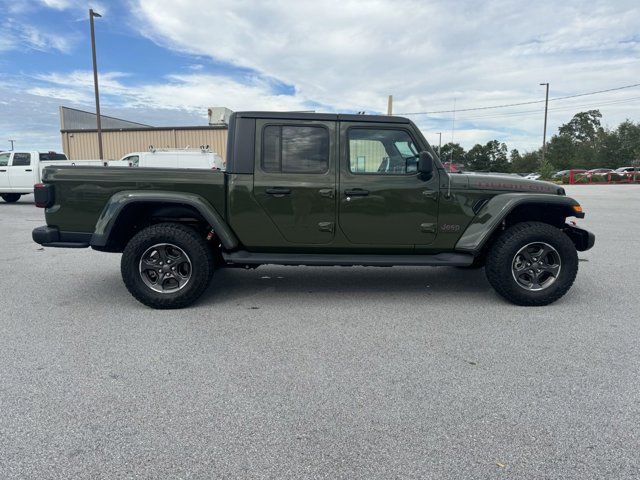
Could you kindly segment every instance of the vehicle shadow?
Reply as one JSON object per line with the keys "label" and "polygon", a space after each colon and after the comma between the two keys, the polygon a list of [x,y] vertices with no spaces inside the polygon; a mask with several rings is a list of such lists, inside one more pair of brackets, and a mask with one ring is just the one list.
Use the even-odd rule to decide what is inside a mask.
{"label": "vehicle shadow", "polygon": [[362,299],[362,297],[395,297],[406,298],[416,295],[433,295],[448,299],[462,296],[466,298],[490,298],[492,290],[486,279],[483,269],[475,270],[459,269],[451,267],[390,267],[386,268],[372,267],[299,267],[265,266],[254,270],[224,269],[216,272],[210,286],[200,299],[199,304],[209,304],[244,301],[248,299],[278,298],[290,301],[309,301],[310,295],[337,300]]}

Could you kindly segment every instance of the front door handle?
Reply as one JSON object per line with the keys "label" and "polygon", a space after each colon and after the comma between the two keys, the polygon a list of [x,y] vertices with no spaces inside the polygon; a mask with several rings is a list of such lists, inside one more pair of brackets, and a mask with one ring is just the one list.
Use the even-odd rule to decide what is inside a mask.
{"label": "front door handle", "polygon": [[290,188],[282,187],[270,187],[265,190],[266,193],[270,195],[279,196],[289,195],[291,194],[291,190]]}
{"label": "front door handle", "polygon": [[344,192],[347,197],[358,196],[368,196],[370,191],[358,188],[357,188],[355,189],[345,190]]}
{"label": "front door handle", "polygon": [[436,200],[438,199],[439,192],[436,190],[423,190],[422,193],[422,195],[429,199]]}
{"label": "front door handle", "polygon": [[25,169],[25,172],[32,172],[32,169]]}
{"label": "front door handle", "polygon": [[0,169],[0,172],[5,172],[8,170],[4,169]]}

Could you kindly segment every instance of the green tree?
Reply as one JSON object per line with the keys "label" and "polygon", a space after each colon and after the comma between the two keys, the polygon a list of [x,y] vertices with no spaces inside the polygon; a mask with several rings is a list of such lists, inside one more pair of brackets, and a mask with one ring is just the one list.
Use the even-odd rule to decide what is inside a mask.
{"label": "green tree", "polygon": [[469,169],[473,171],[511,172],[511,167],[507,154],[508,150],[505,143],[501,143],[497,140],[492,140],[483,145],[477,144],[467,152],[466,159],[466,163]]}
{"label": "green tree", "polygon": [[484,147],[479,144],[477,144],[469,150],[465,156],[467,168],[472,171],[486,172],[490,170],[490,160]]}
{"label": "green tree", "polygon": [[527,173],[536,172],[538,168],[540,159],[540,154],[538,150],[533,152],[527,152],[519,157],[513,158],[512,156],[512,165],[511,165],[513,173]]}
{"label": "green tree", "polygon": [[616,161],[616,166],[628,166],[640,164],[640,123],[634,123],[629,120],[627,120],[620,124],[614,133],[618,140],[618,145]]}
{"label": "green tree", "polygon": [[574,142],[579,143],[596,142],[603,129],[602,128],[600,120],[603,116],[599,110],[588,110],[590,111],[577,113],[569,122],[559,127],[559,135],[568,135]]}
{"label": "green tree", "polygon": [[551,179],[552,175],[556,172],[556,168],[553,165],[549,160],[545,158],[545,159],[540,161],[537,171],[541,175],[542,179],[547,180]]}
{"label": "green tree", "polygon": [[551,164],[555,165],[558,169],[562,170],[574,168],[579,168],[582,166],[580,160],[576,159],[577,151],[576,146],[569,135],[554,135],[548,143],[545,157]]}
{"label": "green tree", "polygon": [[441,152],[439,155],[442,162],[464,163],[465,157],[465,150],[460,144],[456,143],[449,142],[444,145],[442,145]]}

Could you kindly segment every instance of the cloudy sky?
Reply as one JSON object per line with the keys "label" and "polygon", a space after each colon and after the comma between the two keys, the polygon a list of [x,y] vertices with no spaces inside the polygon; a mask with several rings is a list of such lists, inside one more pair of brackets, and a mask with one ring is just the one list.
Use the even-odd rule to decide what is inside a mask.
{"label": "cloudy sky", "polygon": [[[523,151],[536,149],[541,143],[544,104],[540,103],[497,109],[462,111],[471,108],[543,100],[545,91],[539,82],[551,82],[551,99],[640,83],[640,4],[637,0],[577,1],[423,1],[343,0],[338,1],[148,0],[123,0],[91,2],[76,0],[0,0],[3,32],[0,36],[0,149],[7,148],[10,137],[22,148],[60,149],[58,105],[93,109],[93,92],[87,11],[90,6],[104,15],[96,23],[103,113],[154,125],[205,125],[208,106],[226,106],[234,110],[303,110],[380,113],[386,110],[387,95],[394,94],[394,112],[445,112],[410,116],[422,129],[429,141],[438,144],[437,132],[443,132],[443,143],[453,138],[466,147],[495,138]],[[550,102],[549,134],[580,110],[601,108],[606,126],[614,127],[626,118],[640,122],[640,86],[598,94]]]}

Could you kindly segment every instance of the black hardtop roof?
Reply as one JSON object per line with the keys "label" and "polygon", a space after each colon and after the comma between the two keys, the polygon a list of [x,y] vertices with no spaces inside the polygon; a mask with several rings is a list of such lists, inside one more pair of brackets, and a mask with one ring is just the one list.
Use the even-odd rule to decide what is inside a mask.
{"label": "black hardtop roof", "polygon": [[407,124],[412,122],[409,119],[397,116],[377,115],[336,114],[326,113],[294,112],[280,112],[258,111],[246,111],[244,112],[234,112],[235,118],[255,118],[276,119],[299,120],[339,121],[368,122],[377,122]]}

